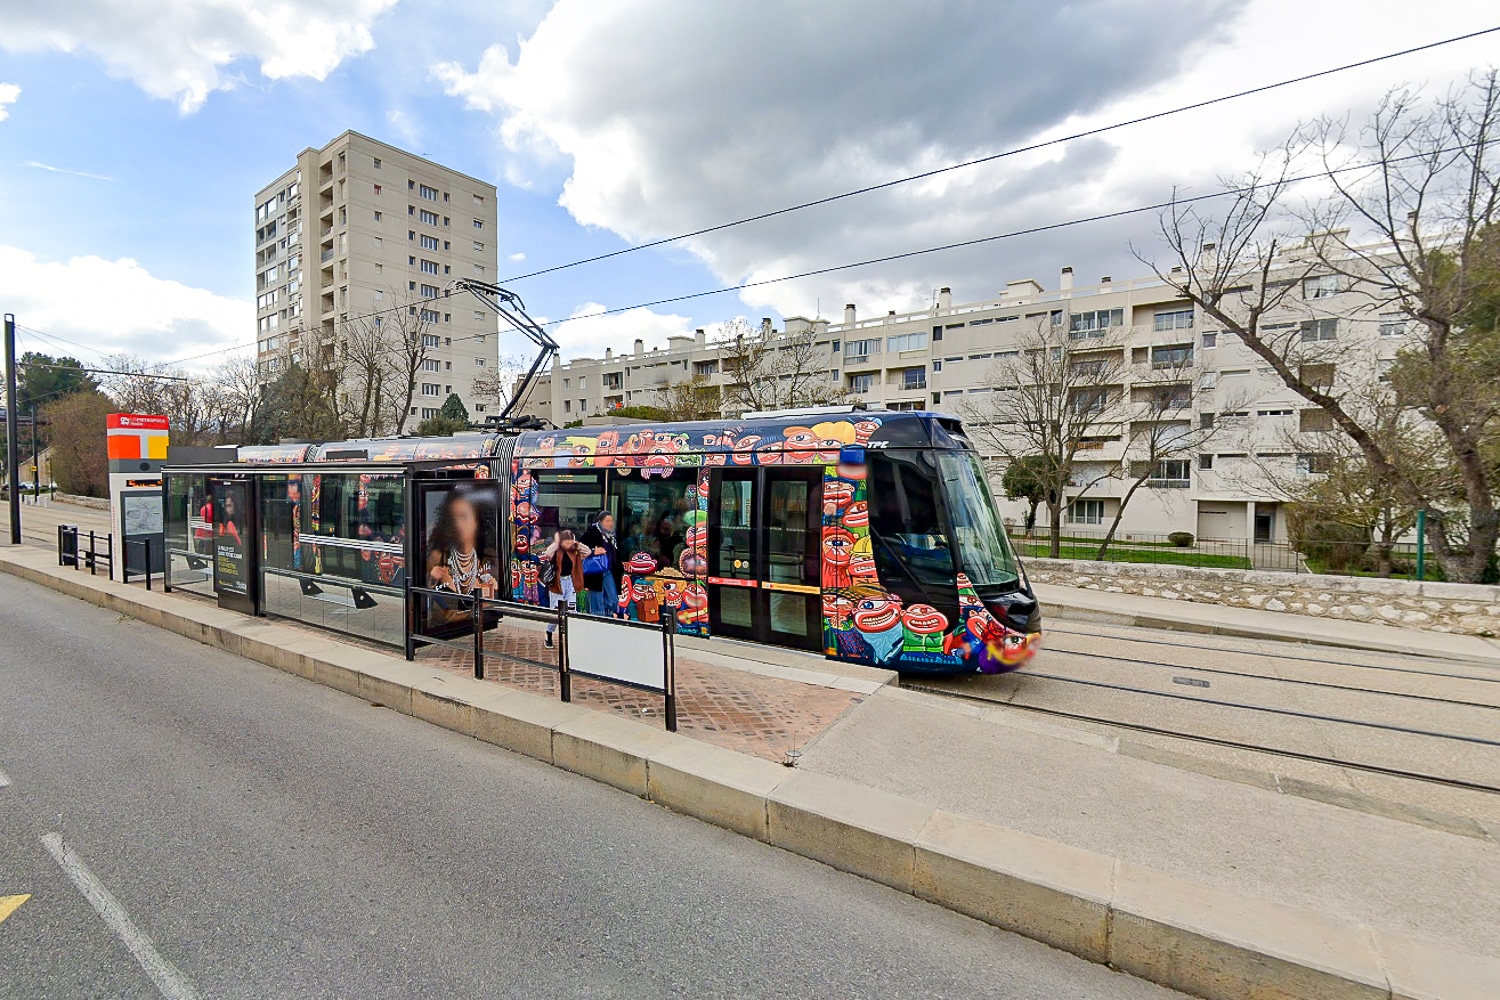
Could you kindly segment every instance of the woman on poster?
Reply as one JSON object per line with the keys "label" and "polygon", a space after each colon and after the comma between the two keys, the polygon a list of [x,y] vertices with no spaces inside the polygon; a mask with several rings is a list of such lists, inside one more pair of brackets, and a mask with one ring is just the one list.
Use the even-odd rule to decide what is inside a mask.
{"label": "woman on poster", "polygon": [[[495,598],[498,589],[494,569],[494,554],[485,536],[484,520],[480,515],[479,506],[471,488],[460,486],[453,489],[443,501],[429,538],[426,568],[429,585],[435,589],[451,591],[456,594]],[[445,608],[449,622],[466,616],[466,608]]]}

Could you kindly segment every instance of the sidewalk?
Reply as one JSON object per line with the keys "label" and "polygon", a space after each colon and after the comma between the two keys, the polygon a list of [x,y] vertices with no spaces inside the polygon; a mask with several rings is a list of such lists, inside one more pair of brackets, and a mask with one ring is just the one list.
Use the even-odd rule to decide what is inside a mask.
{"label": "sidewalk", "polygon": [[1298,642],[1423,657],[1441,657],[1500,667],[1500,642],[1480,637],[1187,601],[1041,584],[1034,588],[1044,610],[1043,630],[1050,619],[1067,619],[1210,634]]}
{"label": "sidewalk", "polygon": [[[537,636],[516,630],[495,638],[494,681],[474,681],[462,658],[435,653],[415,664],[329,636],[222,611],[202,600],[150,592],[63,570],[41,548],[0,548],[0,569],[463,733],[523,752],[717,824],[1143,977],[1204,997],[1410,998],[1489,1000],[1500,994],[1500,831],[1480,823],[1466,836],[1187,771],[1126,753],[1119,740],[1085,730],[901,689],[808,656],[724,643],[682,644],[678,658],[696,678],[699,728],[676,735],[626,719],[648,706],[623,697],[584,695],[572,706],[528,693]],[[817,729],[794,770],[767,759],[786,750],[788,733],[762,725],[769,696],[785,698],[777,711],[800,709]],[[718,733],[731,731],[742,744],[732,752]]]}

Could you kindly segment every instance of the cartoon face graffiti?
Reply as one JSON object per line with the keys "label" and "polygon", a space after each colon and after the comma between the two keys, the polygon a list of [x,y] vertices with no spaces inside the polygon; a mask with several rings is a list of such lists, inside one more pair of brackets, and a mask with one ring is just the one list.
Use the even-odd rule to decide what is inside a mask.
{"label": "cartoon face graffiti", "polygon": [[867,501],[852,501],[844,515],[843,522],[849,529],[858,529],[867,527],[869,523],[868,506]]}
{"label": "cartoon face graffiti", "polygon": [[829,627],[835,630],[842,631],[850,629],[853,624],[852,618],[856,603],[851,598],[837,593],[828,592],[823,595],[823,616]]}
{"label": "cartoon face graffiti", "polygon": [[824,481],[823,488],[824,513],[826,517],[834,517],[851,503],[853,499],[855,488],[853,483],[839,479]]}
{"label": "cartoon face graffiti", "polygon": [[528,590],[535,587],[539,581],[539,565],[535,562],[529,561],[522,564],[522,572],[524,585]]}
{"label": "cartoon face graffiti", "polygon": [[903,649],[908,652],[943,653],[943,634],[948,624],[947,617],[928,604],[916,604],[908,607],[902,616],[904,631]]}
{"label": "cartoon face graffiti", "polygon": [[661,586],[661,598],[664,605],[669,608],[674,609],[681,607],[683,599],[683,593],[686,581],[670,577],[665,577],[658,580]]}
{"label": "cartoon face graffiti", "polygon": [[879,420],[866,419],[855,422],[854,427],[856,443],[863,445],[868,443],[874,433],[879,429],[881,425]]}
{"label": "cartoon face graffiti", "polygon": [[693,611],[703,610],[704,614],[703,620],[707,620],[708,594],[706,589],[701,583],[691,582],[684,588],[682,601],[684,608]]}
{"label": "cartoon face graffiti", "polygon": [[707,559],[692,547],[685,547],[679,556],[678,567],[685,576],[692,577],[704,576],[707,572]]}
{"label": "cartoon face graffiti", "polygon": [[523,501],[515,505],[515,519],[518,524],[527,525],[532,525],[537,523],[539,515],[534,505],[531,502]]}
{"label": "cartoon face graffiti", "polygon": [[655,558],[645,551],[636,552],[623,566],[627,573],[634,575],[645,575],[655,572],[658,564]]}
{"label": "cartoon face graffiti", "polygon": [[823,528],[822,544],[823,556],[822,584],[825,589],[836,589],[850,586],[852,582],[848,569],[856,539],[850,531],[836,525]]}
{"label": "cartoon face graffiti", "polygon": [[739,465],[749,465],[754,462],[756,445],[761,441],[760,435],[746,435],[734,441],[733,452],[731,456],[733,463]]}
{"label": "cartoon face graffiti", "polygon": [[886,663],[900,647],[904,633],[902,622],[900,599],[894,595],[866,596],[856,604],[853,619],[854,626],[870,646],[875,663]]}
{"label": "cartoon face graffiti", "polygon": [[521,564],[517,562],[513,562],[511,566],[511,587],[512,593],[519,591],[523,584],[523,578]]}
{"label": "cartoon face graffiti", "polygon": [[630,606],[634,598],[634,584],[632,580],[629,576],[624,576],[620,585],[619,595],[617,603],[618,609],[621,613],[626,612]]}
{"label": "cartoon face graffiti", "polygon": [[811,428],[800,426],[793,426],[785,429],[783,433],[784,461],[790,464],[805,464],[814,460],[814,452],[820,439]]}
{"label": "cartoon face graffiti", "polygon": [[516,533],[514,543],[514,552],[519,555],[524,555],[528,553],[530,546],[530,535],[528,530],[521,530]]}

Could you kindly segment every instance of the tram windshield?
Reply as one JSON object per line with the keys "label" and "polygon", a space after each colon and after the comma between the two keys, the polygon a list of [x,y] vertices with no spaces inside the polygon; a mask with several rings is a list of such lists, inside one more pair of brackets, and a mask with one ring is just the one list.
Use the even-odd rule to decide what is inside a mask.
{"label": "tram windshield", "polygon": [[939,452],[938,463],[960,565],[977,589],[1014,587],[1019,579],[1018,564],[997,512],[978,458],[972,454],[961,452]]}

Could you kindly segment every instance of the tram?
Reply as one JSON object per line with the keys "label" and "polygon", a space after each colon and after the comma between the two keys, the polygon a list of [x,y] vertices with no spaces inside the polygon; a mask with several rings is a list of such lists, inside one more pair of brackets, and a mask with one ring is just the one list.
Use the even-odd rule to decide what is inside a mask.
{"label": "tram", "polygon": [[447,516],[446,498],[459,488],[483,523],[480,562],[462,567],[488,594],[528,604],[546,603],[540,554],[561,530],[581,536],[602,512],[613,514],[621,566],[616,614],[649,622],[671,615],[679,632],[818,651],[830,658],[915,673],[1003,673],[1020,667],[1037,651],[1041,632],[1041,609],[995,508],[980,462],[957,419],[936,413],[822,408],[751,415],[731,420],[607,426],[240,449],[239,461],[248,466],[284,465],[293,481],[291,533],[316,519],[322,475],[355,466],[406,461],[444,470],[436,482],[410,481],[417,494],[399,506],[414,528],[358,526],[351,544],[375,546],[382,583],[403,586],[406,566],[421,567],[412,580],[444,572],[439,523]]}

